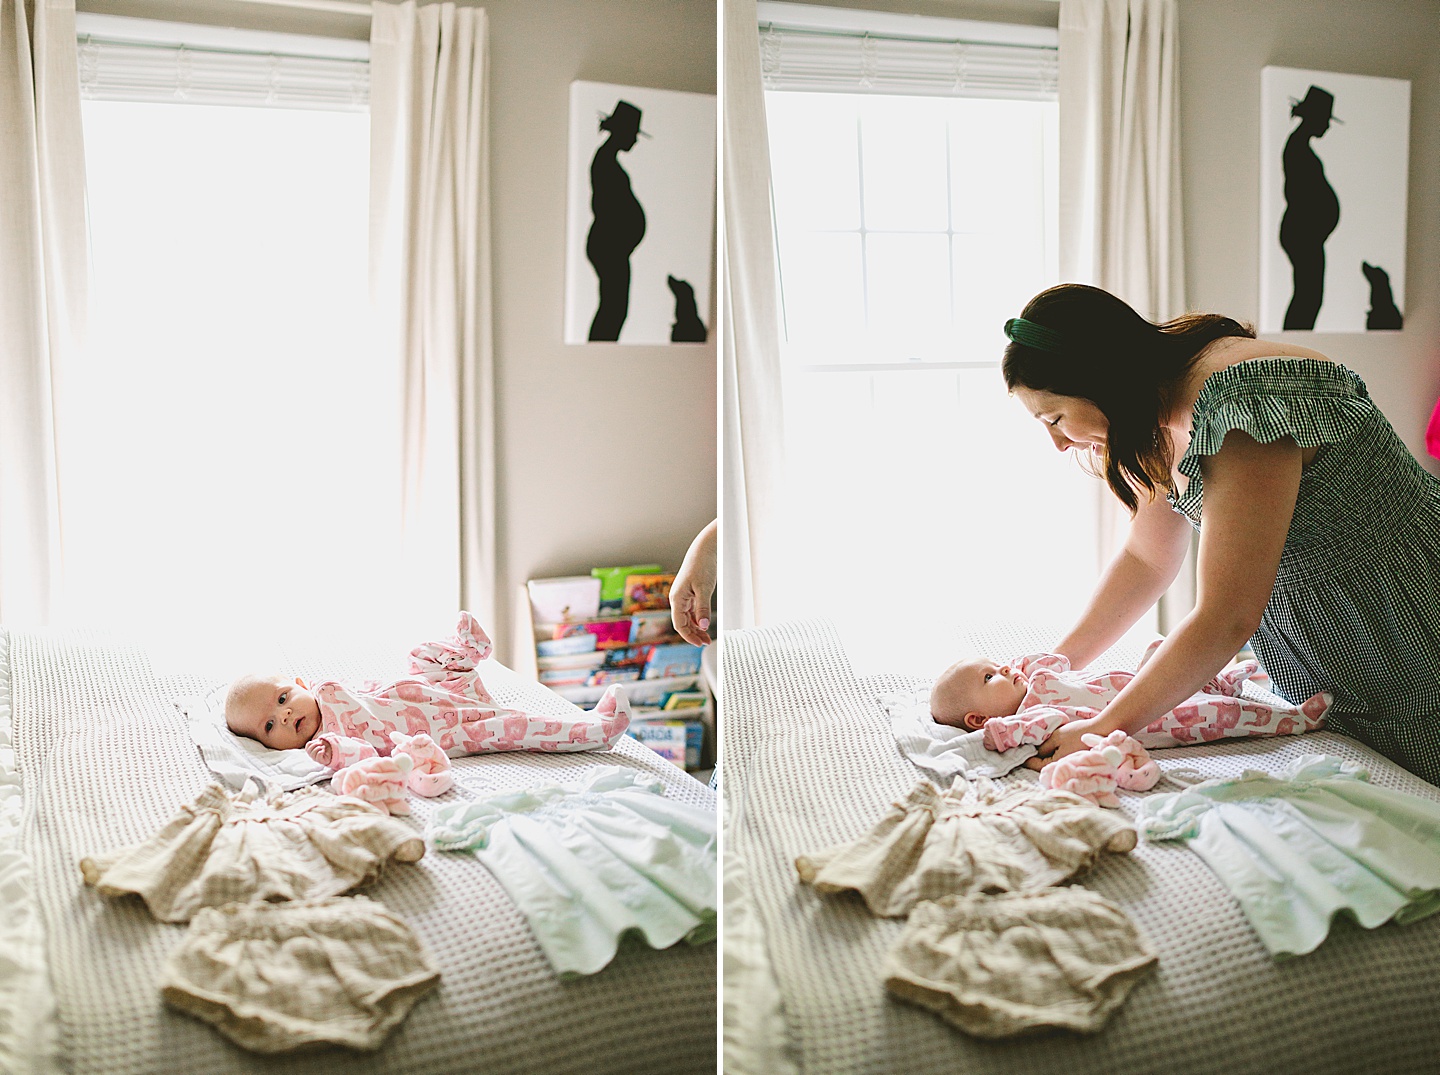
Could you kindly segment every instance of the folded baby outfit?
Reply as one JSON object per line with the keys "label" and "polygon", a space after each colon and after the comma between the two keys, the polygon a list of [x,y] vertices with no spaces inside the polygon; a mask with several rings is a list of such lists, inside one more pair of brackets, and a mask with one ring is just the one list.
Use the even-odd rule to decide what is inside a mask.
{"label": "folded baby outfit", "polygon": [[1279,957],[1309,953],[1323,942],[1335,917],[1343,912],[1368,929],[1392,920],[1402,925],[1440,911],[1440,803],[1370,784],[1367,770],[1330,755],[1306,755],[1292,761],[1278,776],[1248,769],[1238,778],[1209,780],[1178,792],[1148,797],[1140,805],[1139,827],[1148,840],[1185,840],[1235,897],[1271,955]]}
{"label": "folded baby outfit", "polygon": [[210,1023],[238,1045],[256,1052],[274,1053],[327,1044],[362,1050],[376,1050],[422,996],[437,986],[439,978],[410,927],[380,904],[358,895],[274,903],[237,903],[199,910],[182,944],[170,955],[164,973],[161,995],[169,1005]]}
{"label": "folded baby outfit", "polygon": [[962,786],[942,793],[930,782],[922,779],[903,800],[898,801],[870,831],[852,843],[800,856],[795,863],[801,879],[825,894],[853,889],[861,894],[872,913],[883,916],[905,916],[919,901],[951,894],[971,894],[1037,890],[1058,884],[1092,863],[1103,851],[1128,852],[1138,842],[1134,828],[1124,816],[1102,810],[1077,795],[1024,783],[1004,790],[989,780],[977,780],[973,799]]}
{"label": "folded baby outfit", "polygon": [[424,855],[424,842],[414,829],[363,803],[311,787],[260,795],[251,783],[244,792],[232,794],[212,783],[189,805],[182,808],[157,834],[139,845],[83,858],[79,864],[85,881],[107,897],[138,893],[158,920],[170,922],[187,922],[201,907],[215,907],[234,902],[291,900],[336,895],[375,880],[388,861],[416,862]]}
{"label": "folded baby outfit", "polygon": [[1074,793],[1025,784],[1005,789],[981,778],[970,797],[962,786],[943,793],[923,779],[870,830],[856,841],[796,858],[798,876],[821,893],[859,892],[872,914],[910,917],[886,961],[885,986],[899,998],[926,1007],[968,1033],[985,1038],[1008,1037],[1054,1027],[1083,1032],[1098,1030],[1155,958],[1120,907],[1078,886],[1055,887],[1108,852],[1128,852],[1138,843],[1135,829],[1123,815],[1102,809]]}
{"label": "folded baby outfit", "polygon": [[561,975],[594,974],[612,961],[621,936],[632,932],[656,949],[682,941],[698,945],[716,938],[717,882],[717,821],[715,812],[665,798],[662,782],[647,774],[613,765],[595,769],[581,783],[546,785],[438,807],[427,830],[437,850],[472,851],[492,872],[521,910],[550,962]]}
{"label": "folded baby outfit", "polygon": [[886,959],[885,986],[895,995],[929,1009],[970,1034],[982,1038],[1003,1038],[1056,1027],[1082,1032],[1096,1032],[1123,1001],[1138,978],[1156,961],[1127,915],[1114,903],[1078,885],[1036,891],[980,896],[949,896],[919,904],[910,915],[901,937]]}

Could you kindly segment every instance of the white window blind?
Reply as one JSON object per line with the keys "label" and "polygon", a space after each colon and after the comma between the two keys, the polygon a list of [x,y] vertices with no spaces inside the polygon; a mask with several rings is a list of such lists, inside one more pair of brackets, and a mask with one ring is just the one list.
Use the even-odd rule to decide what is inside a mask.
{"label": "white window blind", "polygon": [[369,97],[368,43],[172,24],[83,13],[77,17],[81,95],[88,100],[240,105],[342,111],[366,111]]}
{"label": "white window blind", "polygon": [[1007,27],[1000,32],[988,24],[810,7],[804,4],[759,3],[762,75],[767,90],[997,98],[1016,100],[1054,100],[1056,96],[1058,32],[1047,28]]}

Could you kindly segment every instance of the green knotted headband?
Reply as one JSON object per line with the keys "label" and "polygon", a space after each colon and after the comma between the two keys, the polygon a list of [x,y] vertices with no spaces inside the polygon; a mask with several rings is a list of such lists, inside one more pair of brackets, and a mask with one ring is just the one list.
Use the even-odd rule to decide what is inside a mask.
{"label": "green knotted headband", "polygon": [[1063,337],[1058,331],[1026,319],[1017,317],[1006,321],[1004,328],[1005,335],[1011,340],[1024,346],[1051,353],[1061,353],[1063,349]]}

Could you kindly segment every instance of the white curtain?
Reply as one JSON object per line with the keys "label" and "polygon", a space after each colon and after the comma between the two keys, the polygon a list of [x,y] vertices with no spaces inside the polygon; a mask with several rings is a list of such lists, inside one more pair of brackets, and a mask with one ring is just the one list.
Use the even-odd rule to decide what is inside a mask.
{"label": "white curtain", "polygon": [[[1118,295],[1151,320],[1166,320],[1185,312],[1178,102],[1177,18],[1175,0],[1059,0],[1060,269],[1063,280],[1091,284]],[[1194,606],[1193,553],[1159,610],[1160,630],[1168,630]],[[1123,540],[1126,513],[1103,486],[1101,558],[1107,564]]]}
{"label": "white curtain", "polygon": [[55,416],[66,370],[82,348],[89,288],[82,129],[73,0],[38,0],[28,12],[25,0],[0,0],[0,282],[0,518],[0,620],[11,625],[48,623],[55,608],[62,580],[61,465]]}
{"label": "white curtain", "polygon": [[779,349],[780,325],[770,193],[770,169],[755,0],[726,0],[723,6],[723,137],[721,201],[722,432],[723,453],[720,616],[725,630],[762,623],[766,593],[772,593],[778,576],[780,491],[784,470],[782,381]]}
{"label": "white curtain", "polygon": [[371,55],[371,287],[380,321],[379,338],[401,364],[403,567],[415,595],[415,614],[469,609],[489,628],[495,620],[494,402],[489,208],[487,22],[484,10],[448,2],[424,5],[376,1],[372,6]]}

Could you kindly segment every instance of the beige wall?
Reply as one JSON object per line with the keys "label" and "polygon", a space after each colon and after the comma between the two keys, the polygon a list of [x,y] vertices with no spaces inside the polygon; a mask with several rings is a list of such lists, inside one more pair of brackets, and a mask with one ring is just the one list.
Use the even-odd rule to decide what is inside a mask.
{"label": "beige wall", "polygon": [[[713,342],[702,346],[568,346],[562,343],[568,87],[576,79],[710,93],[716,88],[716,5],[707,0],[490,0],[492,76],[492,159],[498,460],[500,613],[495,628],[506,636],[515,591],[525,578],[587,571],[592,566],[652,560],[676,569],[691,539],[716,513],[716,352]],[[513,656],[496,640],[502,657]]]}
{"label": "beige wall", "polygon": [[[489,0],[492,140],[491,149],[497,418],[498,584],[496,621],[490,628],[501,659],[515,659],[509,645],[514,595],[528,577],[581,573],[594,566],[651,560],[677,569],[690,540],[716,513],[716,349],[712,343],[680,346],[566,346],[562,341],[569,83],[577,79],[715,94],[717,0]],[[79,0],[79,9],[277,31],[367,39],[368,19],[222,0]]]}

